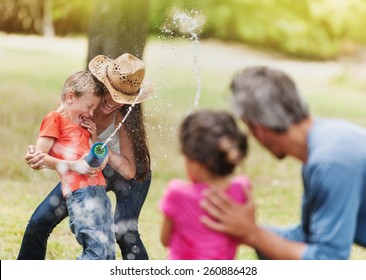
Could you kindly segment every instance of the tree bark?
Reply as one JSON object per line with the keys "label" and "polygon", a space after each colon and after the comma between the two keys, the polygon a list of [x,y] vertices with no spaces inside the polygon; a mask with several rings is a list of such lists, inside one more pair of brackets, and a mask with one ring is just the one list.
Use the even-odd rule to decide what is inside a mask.
{"label": "tree bark", "polygon": [[43,36],[48,37],[54,37],[55,33],[52,18],[52,0],[43,0],[43,32]]}
{"label": "tree bark", "polygon": [[142,59],[146,39],[149,32],[149,4],[150,0],[111,0],[107,1],[99,1],[91,18],[89,30],[89,37],[87,64],[91,59],[97,55],[102,54],[114,59],[126,52],[132,54],[141,59]]}

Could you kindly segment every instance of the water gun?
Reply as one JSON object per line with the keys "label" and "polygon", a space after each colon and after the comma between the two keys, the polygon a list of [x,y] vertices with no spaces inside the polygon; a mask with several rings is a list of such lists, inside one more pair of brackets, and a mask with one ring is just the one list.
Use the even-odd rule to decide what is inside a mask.
{"label": "water gun", "polygon": [[95,142],[97,143],[94,143],[89,152],[85,160],[91,167],[98,167],[101,165],[108,154],[108,148],[104,143],[100,142]]}

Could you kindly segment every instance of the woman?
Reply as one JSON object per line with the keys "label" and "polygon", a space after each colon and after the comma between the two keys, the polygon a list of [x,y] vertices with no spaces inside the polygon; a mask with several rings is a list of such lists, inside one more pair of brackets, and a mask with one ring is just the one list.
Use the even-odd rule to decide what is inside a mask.
{"label": "woman", "polygon": [[[150,98],[155,93],[152,85],[143,81],[145,72],[143,62],[130,54],[123,54],[114,61],[102,55],[96,56],[89,64],[89,69],[98,80],[103,83],[105,93],[91,120],[87,119],[83,120],[82,126],[89,130],[94,141],[108,141],[109,153],[109,161],[103,173],[107,182],[107,190],[113,191],[116,196],[115,222],[116,234],[116,240],[120,248],[123,259],[148,259],[148,255],[138,232],[138,218],[148,192],[151,180],[150,163],[150,158],[143,121],[142,107],[140,103]],[[54,227],[62,221],[68,214],[66,210],[65,201],[62,197],[61,183],[60,182],[37,208],[31,217],[23,237],[18,259],[45,259],[47,246],[47,240]],[[41,169],[43,165],[43,153],[34,153],[34,146],[29,146],[25,159],[32,169]],[[122,121],[120,128],[117,133],[113,133]]]}

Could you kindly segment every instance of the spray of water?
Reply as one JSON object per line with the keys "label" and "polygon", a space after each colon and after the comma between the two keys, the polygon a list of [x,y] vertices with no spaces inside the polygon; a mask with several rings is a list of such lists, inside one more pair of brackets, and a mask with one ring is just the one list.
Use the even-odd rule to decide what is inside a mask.
{"label": "spray of water", "polygon": [[[176,132],[176,126],[171,125],[172,118],[169,107],[173,107],[173,104],[170,103],[168,94],[174,94],[176,91],[174,86],[170,83],[171,79],[164,79],[163,72],[175,67],[175,63],[181,59],[187,62],[193,62],[193,66],[192,70],[194,76],[193,84],[196,80],[197,89],[193,93],[195,95],[187,111],[187,114],[196,108],[199,104],[201,93],[201,79],[199,65],[199,56],[201,51],[199,44],[199,35],[205,19],[200,10],[180,10],[176,9],[160,30],[159,38],[162,42],[166,41],[168,43],[160,45],[161,54],[153,57],[157,61],[156,65],[160,65],[158,69],[151,74],[150,79],[154,81],[158,84],[161,91],[165,91],[168,95],[161,95],[153,100],[151,104],[149,115],[144,114],[153,120],[155,116],[153,112],[157,112],[157,115],[162,115],[157,126],[152,122],[146,122],[145,127],[155,132],[146,136],[148,138],[157,133],[161,140],[167,143],[171,142],[171,138]],[[155,159],[163,157],[168,159],[169,151],[164,145],[158,145],[150,151],[157,155],[152,158],[152,166],[159,163],[155,162]],[[177,41],[181,39],[186,39],[190,41],[189,47],[180,48],[180,44],[170,44],[171,41]],[[175,104],[174,107],[184,105],[187,103]]]}
{"label": "spray of water", "polygon": [[198,106],[201,93],[202,84],[201,81],[199,65],[198,60],[199,40],[198,36],[199,32],[197,30],[200,26],[196,17],[198,15],[198,11],[192,11],[191,13],[181,12],[176,12],[173,17],[173,22],[178,29],[182,32],[190,34],[190,40],[192,40],[192,52],[194,69],[196,78],[197,86],[196,94],[194,102],[194,109]]}
{"label": "spray of water", "polygon": [[[194,69],[196,78],[197,86],[196,94],[194,102],[194,109],[198,106],[201,93],[202,84],[201,81],[199,65],[198,61],[199,39],[198,35],[199,33],[197,30],[200,26],[196,17],[199,12],[197,11],[193,11],[190,13],[177,11],[173,17],[173,24],[178,30],[184,34],[189,34],[192,41],[192,47],[190,51],[192,52]],[[118,125],[115,130],[107,139],[103,144],[102,148],[109,143],[115,134],[116,134],[123,124],[132,110],[140,96],[142,94],[143,88],[141,88],[140,92],[133,103],[129,108],[126,114],[123,119]],[[164,27],[162,32],[169,34],[174,33],[166,27]],[[162,66],[161,70],[165,69]]]}

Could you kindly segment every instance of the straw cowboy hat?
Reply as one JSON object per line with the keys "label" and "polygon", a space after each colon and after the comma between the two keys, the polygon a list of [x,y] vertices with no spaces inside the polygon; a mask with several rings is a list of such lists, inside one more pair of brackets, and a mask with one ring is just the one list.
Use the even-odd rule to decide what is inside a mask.
{"label": "straw cowboy hat", "polygon": [[155,91],[153,84],[150,82],[144,81],[145,71],[144,63],[140,59],[130,54],[126,53],[113,60],[103,55],[99,55],[93,58],[89,63],[89,69],[93,75],[105,85],[114,101],[118,103],[129,104],[133,104],[140,103],[152,97]]}

